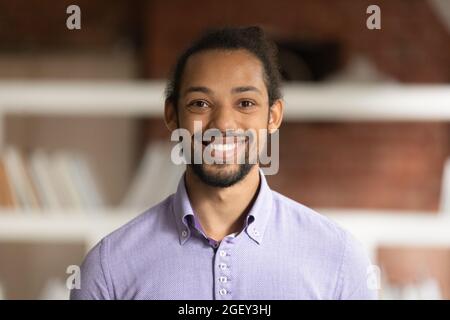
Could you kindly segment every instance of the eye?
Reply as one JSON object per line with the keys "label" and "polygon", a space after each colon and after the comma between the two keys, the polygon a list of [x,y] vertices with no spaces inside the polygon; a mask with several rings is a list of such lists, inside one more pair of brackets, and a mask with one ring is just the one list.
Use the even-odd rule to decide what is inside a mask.
{"label": "eye", "polygon": [[206,108],[209,106],[208,102],[207,102],[203,100],[196,100],[191,102],[187,105],[190,107],[201,108],[201,109]]}
{"label": "eye", "polygon": [[256,104],[252,101],[248,100],[243,100],[239,102],[239,106],[243,108],[249,108],[254,106]]}

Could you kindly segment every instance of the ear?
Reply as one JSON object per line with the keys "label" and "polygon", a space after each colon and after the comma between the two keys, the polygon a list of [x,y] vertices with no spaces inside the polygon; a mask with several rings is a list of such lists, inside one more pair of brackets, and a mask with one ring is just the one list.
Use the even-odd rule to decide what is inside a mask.
{"label": "ear", "polygon": [[176,107],[173,103],[167,100],[165,101],[164,114],[164,119],[166,126],[170,132],[171,132],[178,128],[177,114]]}
{"label": "ear", "polygon": [[278,99],[270,106],[269,117],[269,125],[268,123],[269,132],[272,133],[276,131],[280,126],[282,122],[284,105],[284,101],[282,99]]}

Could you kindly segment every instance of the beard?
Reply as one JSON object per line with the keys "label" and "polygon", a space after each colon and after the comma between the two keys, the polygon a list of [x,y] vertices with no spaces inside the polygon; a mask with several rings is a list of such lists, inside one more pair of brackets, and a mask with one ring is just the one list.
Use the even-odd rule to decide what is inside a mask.
{"label": "beard", "polygon": [[216,172],[211,172],[205,168],[208,165],[202,164],[191,164],[192,170],[202,182],[210,186],[214,187],[225,188],[230,187],[243,180],[248,174],[252,168],[256,164],[252,163],[246,163],[233,165],[238,167],[234,170],[230,170],[226,167],[232,166],[225,164],[215,165],[216,166],[222,166],[221,170],[213,170]]}
{"label": "beard", "polygon": [[[223,188],[231,187],[243,180],[257,163],[257,158],[256,153],[258,144],[255,135],[252,140],[248,137],[236,135],[239,137],[244,138],[245,144],[243,149],[238,148],[238,152],[236,156],[241,160],[236,163],[206,163],[203,161],[200,163],[196,163],[192,161],[187,165],[192,167],[191,168],[194,174],[204,183],[209,186]],[[197,145],[201,146],[201,152],[203,153],[204,149],[209,143],[196,140],[194,136],[191,136],[192,141],[196,141]],[[194,155],[195,149],[191,149],[191,155]],[[244,151],[239,154],[239,150]],[[199,158],[202,158],[201,154]]]}

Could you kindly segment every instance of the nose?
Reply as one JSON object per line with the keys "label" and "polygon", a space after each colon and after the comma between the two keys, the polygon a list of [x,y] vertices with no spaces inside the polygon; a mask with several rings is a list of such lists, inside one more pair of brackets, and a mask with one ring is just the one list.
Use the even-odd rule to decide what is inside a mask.
{"label": "nose", "polygon": [[219,130],[222,132],[230,131],[236,129],[236,123],[232,106],[225,104],[221,104],[213,111],[211,119],[210,118],[209,128],[214,128]]}

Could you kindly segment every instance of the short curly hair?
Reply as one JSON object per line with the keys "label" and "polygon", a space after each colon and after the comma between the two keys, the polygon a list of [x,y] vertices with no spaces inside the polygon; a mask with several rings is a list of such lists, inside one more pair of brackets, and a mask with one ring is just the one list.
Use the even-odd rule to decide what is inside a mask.
{"label": "short curly hair", "polygon": [[166,87],[165,94],[166,101],[171,103],[177,108],[182,76],[188,59],[193,55],[200,52],[217,49],[230,50],[237,50],[242,49],[246,50],[255,56],[261,61],[264,71],[264,80],[267,88],[269,100],[269,106],[272,106],[276,100],[282,98],[281,87],[281,76],[277,58],[277,48],[274,42],[268,39],[261,28],[257,26],[251,26],[249,27],[229,27],[213,30],[206,33],[195,42],[180,55],[176,63]]}

